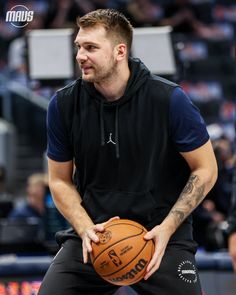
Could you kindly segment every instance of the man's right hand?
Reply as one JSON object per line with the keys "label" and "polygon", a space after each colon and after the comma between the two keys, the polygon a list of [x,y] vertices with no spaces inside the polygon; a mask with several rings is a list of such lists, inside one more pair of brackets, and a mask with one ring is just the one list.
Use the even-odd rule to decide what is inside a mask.
{"label": "man's right hand", "polygon": [[98,224],[93,224],[95,225],[91,226],[84,230],[83,234],[81,234],[82,242],[83,253],[83,257],[84,263],[87,263],[89,254],[90,252],[91,254],[92,250],[91,242],[98,243],[99,241],[99,239],[96,233],[99,232],[103,232],[105,229],[105,225],[113,220],[116,220],[120,218],[118,216],[110,218],[108,221]]}

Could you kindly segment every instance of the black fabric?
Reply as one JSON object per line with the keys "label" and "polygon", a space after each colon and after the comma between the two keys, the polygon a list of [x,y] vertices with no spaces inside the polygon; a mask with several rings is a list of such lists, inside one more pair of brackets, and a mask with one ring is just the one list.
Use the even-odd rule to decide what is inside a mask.
{"label": "black fabric", "polygon": [[[111,217],[118,215],[122,218],[132,219],[144,225],[149,229],[158,224],[164,219],[179,196],[190,175],[190,170],[183,158],[179,154],[169,134],[169,103],[173,89],[179,86],[171,82],[151,74],[143,64],[137,59],[130,59],[129,63],[131,74],[124,96],[117,101],[109,102],[96,90],[93,84],[79,79],[57,93],[59,111],[70,136],[74,149],[77,180],[76,178],[77,188],[81,195],[83,200],[82,204],[94,222],[99,223],[107,220]],[[188,217],[171,239],[192,239],[191,217]]]}
{"label": "black fabric", "polygon": [[[61,295],[110,295],[115,293],[119,287],[108,283],[96,274],[91,263],[83,264],[82,259],[82,250],[81,242],[78,240],[68,239],[62,246],[52,263],[45,276],[40,288],[38,295],[50,295],[54,294]],[[141,280],[140,282],[130,286],[139,295],[184,295],[188,294],[195,295],[202,295],[198,274],[194,257],[196,250],[196,244],[191,241],[180,241],[177,243],[170,243],[167,248],[160,267],[158,271],[151,276],[147,281]]]}

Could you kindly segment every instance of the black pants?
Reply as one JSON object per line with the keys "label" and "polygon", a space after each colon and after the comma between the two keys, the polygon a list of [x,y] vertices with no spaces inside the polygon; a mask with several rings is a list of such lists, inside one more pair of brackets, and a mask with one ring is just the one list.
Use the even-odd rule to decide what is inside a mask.
{"label": "black pants", "polygon": [[[115,293],[119,287],[108,283],[98,276],[90,263],[84,264],[82,258],[82,248],[80,240],[69,239],[64,243],[52,262],[44,278],[38,295],[111,295]],[[188,294],[195,295],[200,295],[202,294],[194,256],[196,249],[195,243],[191,241],[181,241],[169,244],[167,248],[160,267],[147,281],[142,280],[130,287],[140,295],[184,295]]]}

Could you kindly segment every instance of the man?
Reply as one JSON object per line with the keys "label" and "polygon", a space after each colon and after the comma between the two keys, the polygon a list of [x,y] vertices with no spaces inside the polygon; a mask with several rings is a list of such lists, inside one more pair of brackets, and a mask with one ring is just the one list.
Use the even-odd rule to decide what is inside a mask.
{"label": "man", "polygon": [[[125,218],[132,219],[146,226],[149,231],[144,239],[153,239],[155,243],[155,252],[147,268],[144,280],[131,286],[140,295],[149,294],[201,294],[199,280],[194,259],[196,245],[192,239],[192,228],[190,214],[203,199],[215,183],[217,171],[215,158],[204,123],[198,112],[178,85],[151,74],[140,60],[128,58],[132,41],[132,26],[124,16],[115,10],[106,9],[90,12],[78,20],[79,31],[75,40],[78,49],[77,60],[82,72],[82,78],[61,90],[52,98],[48,112],[48,154],[50,188],[56,205],[61,212],[68,220],[74,229],[60,236],[61,249],[45,276],[39,294],[44,295],[77,294],[84,295],[113,294],[118,286],[107,283],[96,275],[89,259],[89,254],[92,250],[90,241],[99,242],[96,233],[104,230],[104,223],[113,218]],[[74,176],[76,185],[72,182],[74,166],[76,170]]]}

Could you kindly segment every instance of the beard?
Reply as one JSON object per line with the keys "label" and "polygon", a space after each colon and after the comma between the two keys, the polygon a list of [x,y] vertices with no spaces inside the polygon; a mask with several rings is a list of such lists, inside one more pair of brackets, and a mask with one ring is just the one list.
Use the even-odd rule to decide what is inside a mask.
{"label": "beard", "polygon": [[107,65],[101,66],[92,66],[91,73],[87,75],[83,73],[82,74],[82,79],[85,81],[95,83],[103,83],[112,80],[112,78],[117,72],[117,62],[112,59],[110,59],[110,61]]}

